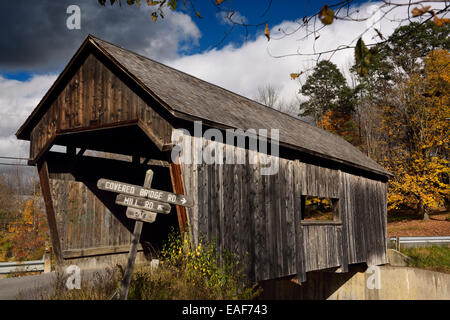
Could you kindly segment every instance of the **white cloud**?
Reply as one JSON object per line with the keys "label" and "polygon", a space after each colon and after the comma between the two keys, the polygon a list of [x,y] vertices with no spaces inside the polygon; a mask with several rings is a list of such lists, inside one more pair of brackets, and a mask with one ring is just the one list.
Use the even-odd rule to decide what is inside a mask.
{"label": "white cloud", "polygon": [[26,81],[19,81],[6,79],[0,76],[0,156],[11,156],[28,157],[28,143],[23,141],[18,141],[15,136],[17,130],[37,105],[43,96],[50,87],[56,78],[56,75],[36,75]]}

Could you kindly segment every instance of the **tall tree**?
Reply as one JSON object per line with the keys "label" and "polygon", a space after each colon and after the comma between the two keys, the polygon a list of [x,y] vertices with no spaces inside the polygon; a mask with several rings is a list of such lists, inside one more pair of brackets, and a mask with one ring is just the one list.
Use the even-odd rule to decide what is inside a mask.
{"label": "tall tree", "polygon": [[318,63],[314,69],[312,74],[308,76],[305,83],[301,88],[300,92],[309,99],[300,104],[300,116],[312,116],[318,125],[322,117],[329,111],[336,111],[340,113],[349,115],[354,111],[355,103],[353,90],[349,88],[344,77],[336,65],[329,61],[323,60]]}
{"label": "tall tree", "polygon": [[432,20],[424,23],[418,23],[414,22],[396,29],[392,35],[382,43],[368,49],[360,38],[355,49],[355,63],[351,70],[356,76],[358,92],[358,102],[355,117],[363,143],[361,147],[362,151],[376,160],[381,161],[387,151],[386,145],[382,143],[386,138],[385,133],[379,130],[381,123],[381,105],[398,106],[401,99],[399,93],[409,80],[410,76],[419,72],[423,69],[424,59],[432,50],[439,49],[450,50],[449,34],[450,30],[450,25],[446,24],[438,26]]}
{"label": "tall tree", "polygon": [[390,209],[397,209],[403,207],[410,207],[415,208],[427,218],[427,208],[447,205],[450,194],[449,174],[450,128],[450,55],[448,51],[439,49],[429,53],[425,59],[423,69],[411,75],[404,86],[398,86],[394,92],[397,96],[396,105],[383,106],[382,120],[383,124],[382,130],[386,133],[387,152],[383,162],[394,175],[390,182],[390,187],[388,199]]}

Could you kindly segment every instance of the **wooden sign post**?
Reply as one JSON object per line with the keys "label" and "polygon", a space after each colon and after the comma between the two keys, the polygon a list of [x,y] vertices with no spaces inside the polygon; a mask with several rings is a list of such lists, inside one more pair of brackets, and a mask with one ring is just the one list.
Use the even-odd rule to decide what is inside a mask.
{"label": "wooden sign post", "polygon": [[103,179],[98,179],[97,187],[102,190],[110,191],[120,193],[116,198],[116,204],[127,206],[126,217],[136,220],[127,264],[119,295],[119,299],[123,300],[127,299],[128,293],[136,258],[138,245],[140,240],[143,225],[143,221],[151,223],[155,221],[157,213],[169,214],[171,210],[170,204],[174,204],[184,206],[193,206],[193,200],[183,195],[170,193],[165,191],[150,189],[153,177],[153,170],[147,170],[143,187],[111,180]]}
{"label": "wooden sign post", "polygon": [[[132,275],[134,268],[138,245],[140,240],[143,225],[143,221],[136,220],[132,238],[132,241],[127,264],[125,272],[119,297],[120,300],[127,300],[129,288],[131,281]],[[147,170],[146,175],[144,183],[144,187],[150,187],[152,182],[153,176],[153,170]],[[136,211],[131,208],[127,208],[127,216],[135,213]],[[156,219],[156,213],[155,216],[152,222]],[[152,217],[152,212],[148,214]]]}

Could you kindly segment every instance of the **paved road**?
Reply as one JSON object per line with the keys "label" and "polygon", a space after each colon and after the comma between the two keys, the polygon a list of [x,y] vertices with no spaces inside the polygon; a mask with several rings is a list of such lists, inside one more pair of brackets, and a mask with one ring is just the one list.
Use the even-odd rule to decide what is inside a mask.
{"label": "paved road", "polygon": [[30,299],[34,299],[30,294],[30,292],[38,289],[46,290],[46,287],[50,287],[50,285],[57,275],[53,272],[51,273],[42,274],[38,275],[17,277],[12,278],[0,279],[0,300]]}
{"label": "paved road", "polygon": [[[0,300],[8,300],[25,299],[23,300],[37,299],[36,292],[40,292],[44,294],[48,293],[54,286],[57,276],[55,272],[50,273],[28,276],[0,279]],[[95,273],[104,270],[102,269],[90,269],[88,270],[81,270],[81,278],[84,282],[87,277],[94,275]]]}

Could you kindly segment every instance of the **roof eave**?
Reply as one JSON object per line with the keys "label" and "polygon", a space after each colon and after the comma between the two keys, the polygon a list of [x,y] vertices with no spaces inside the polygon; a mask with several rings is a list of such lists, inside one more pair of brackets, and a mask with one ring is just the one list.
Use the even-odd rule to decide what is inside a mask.
{"label": "roof eave", "polygon": [[[173,109],[155,94],[144,84],[105,50],[95,42],[96,38],[92,35],[88,35],[80,47],[71,59],[67,65],[41,100],[37,106],[16,133],[16,137],[21,140],[30,140],[30,135],[31,131],[29,127],[42,109],[51,95],[56,89],[56,88],[64,79],[69,72],[76,64],[81,55],[88,49],[89,44],[100,52],[115,64],[124,73],[142,88],[146,92],[166,109],[170,113],[177,118],[185,120],[200,120],[205,121],[205,119],[201,119],[196,117]],[[286,143],[280,141],[280,145],[285,147],[303,152],[321,158],[341,163],[353,167],[377,174],[388,178],[394,176],[389,172],[381,167],[380,170],[370,168],[330,156],[315,152]],[[212,121],[209,121],[211,125],[224,128],[232,128],[223,124]]]}
{"label": "roof eave", "polygon": [[[352,167],[379,175],[388,178],[395,176],[380,165],[380,170],[375,169],[364,166],[328,155],[327,155],[287,143],[285,142],[279,141],[279,145],[290,149],[299,151],[316,157],[341,163],[346,165]],[[200,118],[178,111],[171,112],[175,117],[183,120],[192,121],[196,121],[200,120],[210,126],[217,127],[223,129],[239,129],[224,124],[211,121]]]}

